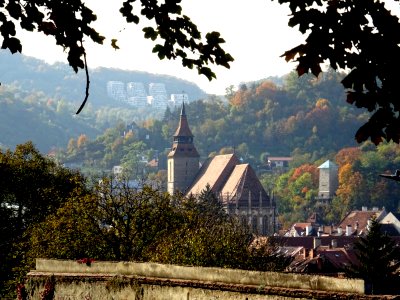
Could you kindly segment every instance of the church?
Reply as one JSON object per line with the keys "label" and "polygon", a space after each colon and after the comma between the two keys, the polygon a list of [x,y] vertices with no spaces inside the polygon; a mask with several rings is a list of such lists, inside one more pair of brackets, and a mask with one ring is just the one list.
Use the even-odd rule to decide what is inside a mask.
{"label": "church", "polygon": [[167,159],[168,177],[168,191],[171,195],[178,190],[186,195],[198,196],[208,185],[222,203],[226,211],[230,214],[238,216],[243,223],[247,223],[254,234],[265,235],[272,235],[275,231],[275,204],[273,200],[266,192],[262,186],[253,169],[249,164],[243,164],[234,154],[218,155],[207,160],[200,166],[200,156],[195,147],[194,142],[194,137],[189,127],[184,102],[182,105],[178,127],[173,136],[173,143]]}

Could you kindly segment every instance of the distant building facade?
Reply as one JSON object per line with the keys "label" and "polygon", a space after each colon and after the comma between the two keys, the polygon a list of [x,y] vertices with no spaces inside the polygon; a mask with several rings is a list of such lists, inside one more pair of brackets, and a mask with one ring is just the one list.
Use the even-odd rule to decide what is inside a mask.
{"label": "distant building facade", "polygon": [[188,94],[182,93],[181,94],[175,93],[168,95],[166,87],[164,83],[150,83],[146,89],[145,85],[141,82],[128,82],[125,86],[125,83],[120,81],[107,81],[107,96],[120,102],[128,103],[127,104],[137,108],[143,108],[148,107],[160,111],[164,110],[168,107],[174,107],[180,105],[184,102],[188,102],[189,98]]}
{"label": "distant building facade", "polygon": [[184,102],[188,102],[189,99],[188,94],[182,93],[180,94],[171,94],[170,101],[170,105],[173,106],[181,106]]}
{"label": "distant building facade", "polygon": [[140,108],[146,107],[148,105],[147,98],[147,94],[143,83],[139,82],[129,82],[127,85],[126,91],[127,95],[127,103],[135,107]]}
{"label": "distant building facade", "polygon": [[149,86],[149,95],[148,99],[152,106],[156,109],[165,109],[168,105],[168,99],[165,84],[161,83],[150,83]]}
{"label": "distant building facade", "polygon": [[119,81],[108,81],[107,84],[107,95],[110,97],[119,101],[125,101],[126,97],[125,89],[125,85],[123,82]]}

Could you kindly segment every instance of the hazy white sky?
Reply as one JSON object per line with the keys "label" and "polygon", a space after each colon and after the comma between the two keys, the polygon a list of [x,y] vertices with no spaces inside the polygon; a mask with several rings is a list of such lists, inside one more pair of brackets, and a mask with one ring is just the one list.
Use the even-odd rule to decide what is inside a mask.
{"label": "hazy white sky", "polygon": [[[224,94],[225,88],[232,84],[237,85],[241,82],[261,79],[270,76],[286,74],[294,68],[294,64],[289,64],[280,56],[287,50],[299,44],[304,39],[296,28],[291,28],[287,25],[290,11],[287,7],[278,4],[277,1],[265,0],[239,1],[225,0],[182,0],[183,13],[189,16],[203,34],[211,30],[219,31],[226,42],[224,49],[230,53],[235,59],[229,71],[224,68],[213,68],[217,75],[217,79],[210,82],[203,76],[198,75],[196,70],[189,70],[182,67],[180,61],[159,60],[157,56],[151,52],[154,42],[144,39],[141,29],[145,24],[133,25],[127,25],[118,11],[122,0],[107,1],[87,0],[88,6],[92,8],[98,16],[95,26],[101,34],[107,38],[103,46],[87,43],[88,61],[89,67],[93,69],[98,66],[110,67],[171,75],[194,82],[208,93]],[[52,39],[38,34],[27,34],[24,39],[23,54],[43,59],[51,63],[58,61],[67,62],[65,54],[60,47],[55,46]],[[116,51],[109,46],[111,38],[117,38],[121,49]]]}

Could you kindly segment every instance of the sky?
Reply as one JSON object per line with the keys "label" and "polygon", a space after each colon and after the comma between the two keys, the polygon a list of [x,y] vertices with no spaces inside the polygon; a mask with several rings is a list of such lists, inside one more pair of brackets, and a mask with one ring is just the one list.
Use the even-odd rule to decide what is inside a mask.
{"label": "sky", "polygon": [[[98,45],[89,42],[85,43],[87,51],[87,59],[90,70],[102,66],[130,70],[135,70],[175,76],[195,83],[206,92],[212,94],[224,94],[227,87],[231,85],[236,86],[243,82],[254,81],[271,76],[281,76],[288,73],[294,69],[296,65],[287,62],[280,56],[286,51],[303,42],[304,38],[296,28],[291,28],[287,25],[290,11],[288,7],[280,5],[277,1],[265,0],[240,1],[224,0],[182,0],[183,13],[191,18],[203,35],[210,31],[219,31],[226,42],[222,47],[233,56],[235,60],[229,70],[222,67],[212,67],[217,76],[217,80],[209,81],[203,76],[198,75],[197,70],[190,70],[183,67],[180,61],[159,60],[156,54],[152,53],[153,41],[146,40],[141,29],[146,26],[146,22],[136,24],[126,24],[118,11],[122,0],[107,1],[87,0],[87,4],[97,14],[98,19],[94,24],[95,28],[106,38],[104,45]],[[23,54],[45,60],[48,64],[60,61],[67,63],[66,55],[60,47],[55,45],[54,39],[37,33],[24,33],[22,38],[23,42]],[[110,45],[112,38],[117,38],[120,50],[114,50]]]}

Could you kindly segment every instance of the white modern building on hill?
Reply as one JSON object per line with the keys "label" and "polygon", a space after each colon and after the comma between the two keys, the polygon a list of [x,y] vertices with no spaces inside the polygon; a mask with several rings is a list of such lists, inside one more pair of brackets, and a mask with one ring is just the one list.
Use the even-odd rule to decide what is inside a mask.
{"label": "white modern building on hill", "polygon": [[184,101],[188,102],[189,100],[188,94],[184,93],[168,95],[165,84],[161,83],[149,83],[147,91],[143,82],[130,82],[125,85],[125,83],[120,81],[107,81],[107,94],[109,97],[118,101],[126,103],[134,107],[139,108],[149,107],[158,110],[165,110],[168,106],[172,108],[176,106],[181,105]]}

